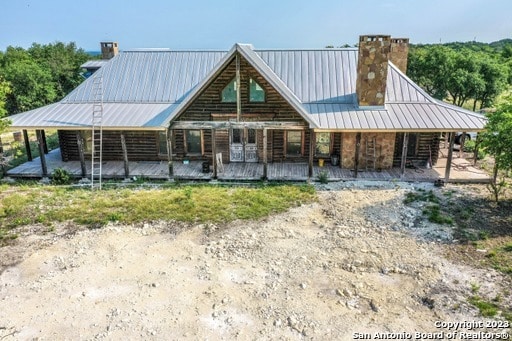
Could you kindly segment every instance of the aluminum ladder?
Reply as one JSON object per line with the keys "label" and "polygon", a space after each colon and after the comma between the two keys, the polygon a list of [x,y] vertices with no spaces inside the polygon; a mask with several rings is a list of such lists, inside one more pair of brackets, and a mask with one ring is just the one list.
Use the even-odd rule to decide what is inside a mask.
{"label": "aluminum ladder", "polygon": [[103,109],[103,80],[101,75],[93,76],[92,89],[93,101],[92,126],[91,165],[91,189],[101,189],[102,185],[102,147],[103,133],[102,129]]}
{"label": "aluminum ladder", "polygon": [[376,138],[374,137],[366,137],[366,147],[365,160],[365,164],[366,170],[376,170]]}

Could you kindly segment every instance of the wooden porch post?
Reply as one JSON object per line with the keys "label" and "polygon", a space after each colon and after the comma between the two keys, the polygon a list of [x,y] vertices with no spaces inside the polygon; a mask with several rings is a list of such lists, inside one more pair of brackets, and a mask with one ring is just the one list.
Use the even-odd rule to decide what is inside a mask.
{"label": "wooden porch post", "polygon": [[27,130],[23,130],[23,134],[25,146],[26,150],[27,158],[28,161],[32,161],[33,159],[30,146],[30,143]]}
{"label": "wooden porch post", "polygon": [[406,132],[405,131],[403,138],[403,142],[401,160],[401,168],[400,175],[402,179],[405,175],[405,169],[407,160],[408,144],[409,134]]}
{"label": "wooden porch post", "polygon": [[268,172],[267,149],[267,130],[265,127],[263,130],[263,179],[266,180],[268,179]]}
{"label": "wooden porch post", "polygon": [[308,176],[309,178],[313,177],[313,171],[314,151],[314,147],[315,133],[313,129],[310,129],[310,138],[309,153],[308,172]]}
{"label": "wooden porch post", "polygon": [[121,132],[121,143],[123,155],[124,169],[125,177],[127,180],[130,176],[129,171],[129,163],[127,149],[126,143],[125,136],[124,132]]}
{"label": "wooden porch post", "polygon": [[355,179],[356,178],[358,177],[359,159],[360,150],[361,140],[361,133],[357,133],[356,136],[355,156],[354,175]]}
{"label": "wooden porch post", "polygon": [[213,175],[213,179],[217,179],[218,175],[216,156],[217,152],[216,143],[216,129],[211,129],[212,147],[212,157]]}
{"label": "wooden porch post", "polygon": [[463,151],[465,142],[466,134],[467,133],[463,132],[460,138],[459,153],[459,158],[463,158]]}
{"label": "wooden porch post", "polygon": [[168,160],[168,164],[169,178],[173,180],[174,175],[173,166],[173,157],[172,159],[173,144],[172,139],[173,141],[173,130],[169,127],[167,130],[167,140]]}
{"label": "wooden porch post", "polygon": [[473,164],[475,165],[477,164],[478,156],[478,150],[480,142],[480,136],[481,135],[477,134],[475,142],[474,152],[473,159]]}
{"label": "wooden porch post", "polygon": [[78,150],[80,163],[81,169],[81,173],[82,177],[86,177],[86,168],[85,157],[84,146],[84,142],[81,135],[79,131],[77,131],[76,134]]}
{"label": "wooden porch post", "polygon": [[41,130],[36,130],[36,134],[37,138],[41,164],[42,171],[42,175],[43,177],[47,177],[48,176],[48,172],[46,160],[44,150],[44,142]]}
{"label": "wooden porch post", "polygon": [[339,161],[339,167],[342,168],[343,168],[342,165],[343,146],[343,133],[339,133],[341,134],[340,143]]}
{"label": "wooden porch post", "polygon": [[47,141],[46,137],[45,132],[44,130],[41,130],[42,138],[43,142],[44,152],[46,154],[48,154],[48,150]]}
{"label": "wooden porch post", "polygon": [[237,113],[237,122],[240,122],[241,114],[241,95],[240,91],[241,87],[240,64],[240,58],[238,52],[236,54],[236,93]]}
{"label": "wooden porch post", "polygon": [[448,154],[446,163],[445,174],[445,182],[448,182],[449,180],[450,173],[452,160],[453,156],[454,139],[452,135],[450,140]]}

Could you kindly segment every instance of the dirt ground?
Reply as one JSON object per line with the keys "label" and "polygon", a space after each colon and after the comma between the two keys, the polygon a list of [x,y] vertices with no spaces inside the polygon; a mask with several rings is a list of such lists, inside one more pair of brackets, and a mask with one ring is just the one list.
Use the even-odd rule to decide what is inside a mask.
{"label": "dirt ground", "polygon": [[[424,237],[414,228],[436,229],[421,220],[421,209],[403,205],[404,194],[417,186],[430,188],[428,184],[362,183],[334,185],[319,193],[319,201],[256,221],[240,221],[222,225],[187,225],[169,222],[125,226],[113,224],[103,228],[91,230],[64,223],[50,232],[36,225],[18,230],[20,237],[15,244],[0,248],[0,340],[121,339],[177,340],[182,339],[217,340],[302,340],[353,340],[367,332],[375,339],[376,333],[412,333],[438,333],[446,339],[450,330],[446,323],[487,321],[467,301],[478,284],[481,296],[494,297],[499,294],[512,302],[508,280],[495,271],[478,269],[444,258],[447,242]],[[488,333],[507,333],[503,325],[486,328],[479,329]],[[477,332],[467,324],[457,330],[468,333]]]}

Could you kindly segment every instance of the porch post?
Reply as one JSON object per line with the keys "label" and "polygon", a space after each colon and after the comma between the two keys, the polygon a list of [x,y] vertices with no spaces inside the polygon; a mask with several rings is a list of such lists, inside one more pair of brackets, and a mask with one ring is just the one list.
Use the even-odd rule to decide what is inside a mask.
{"label": "porch post", "polygon": [[343,147],[343,133],[339,133],[341,134],[340,140],[340,144],[339,161],[339,167],[342,168],[343,168],[342,163]]}
{"label": "porch post", "polygon": [[46,137],[45,132],[44,130],[41,130],[42,138],[43,142],[44,152],[46,154],[48,154],[48,149]]}
{"label": "porch post", "polygon": [[43,139],[42,132],[41,130],[36,130],[36,134],[37,138],[41,164],[42,171],[42,175],[43,177],[47,177],[48,176],[48,172],[46,160],[44,150],[44,143]]}
{"label": "porch post", "polygon": [[30,146],[30,143],[27,130],[24,129],[23,132],[24,141],[26,150],[27,158],[28,161],[32,161],[33,159]]}
{"label": "porch post", "polygon": [[217,165],[216,156],[217,152],[216,145],[216,129],[211,129],[212,147],[212,157],[213,175],[213,179],[217,179]]}
{"label": "porch post", "polygon": [[453,156],[454,139],[453,136],[452,137],[450,140],[448,154],[446,163],[445,174],[445,182],[448,182],[449,180],[450,173],[452,160]]}
{"label": "porch post", "polygon": [[403,138],[403,142],[401,160],[401,169],[400,174],[401,178],[403,178],[405,174],[405,170],[407,158],[408,146],[408,142],[409,134],[406,132],[405,131]]}
{"label": "porch post", "polygon": [[125,136],[124,132],[121,132],[121,143],[123,155],[123,159],[124,167],[125,178],[127,179],[130,177],[129,170],[129,163],[127,150]]}
{"label": "porch post", "polygon": [[267,130],[265,127],[263,130],[263,179],[266,180],[268,179],[268,173],[267,148]]}
{"label": "porch post", "polygon": [[237,122],[240,122],[241,114],[241,95],[240,91],[241,87],[240,81],[241,83],[240,68],[240,58],[238,52],[236,54],[236,93],[237,113]]}
{"label": "porch post", "polygon": [[81,173],[82,177],[86,177],[86,165],[85,161],[84,144],[83,140],[79,131],[77,131],[76,134],[78,150],[80,163],[81,169]]}
{"label": "porch post", "polygon": [[477,134],[475,142],[474,152],[473,159],[473,164],[475,165],[477,164],[478,156],[478,149],[480,142],[480,136],[481,135]]}
{"label": "porch post", "polygon": [[354,177],[356,178],[358,177],[359,159],[360,150],[361,140],[361,134],[359,131],[356,135],[355,157],[354,172]]}
{"label": "porch post", "polygon": [[309,153],[308,172],[308,177],[311,178],[313,177],[313,169],[314,151],[314,147],[315,133],[313,129],[310,129],[310,138]]}
{"label": "porch post", "polygon": [[168,164],[169,178],[173,180],[174,175],[173,166],[173,160],[172,156],[173,146],[173,130],[169,127],[167,130],[167,140],[168,160]]}
{"label": "porch post", "polygon": [[459,158],[463,158],[463,150],[465,142],[466,134],[467,133],[463,132],[460,138],[459,154]]}

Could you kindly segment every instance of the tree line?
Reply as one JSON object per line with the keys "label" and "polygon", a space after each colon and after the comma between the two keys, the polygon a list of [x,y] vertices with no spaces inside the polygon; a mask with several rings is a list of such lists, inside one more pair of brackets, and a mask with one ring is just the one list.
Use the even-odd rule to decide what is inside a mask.
{"label": "tree line", "polygon": [[469,107],[473,111],[494,106],[497,98],[512,84],[512,40],[508,39],[489,44],[475,42],[422,45],[411,45],[409,53],[409,59],[407,75],[431,95],[438,99],[448,101],[456,105]]}
{"label": "tree line", "polygon": [[0,114],[11,115],[40,107],[60,100],[83,81],[80,66],[86,61],[93,58],[82,49],[77,47],[75,43],[69,43],[55,42],[57,43],[43,45],[35,43],[28,49],[10,46],[4,51],[0,51]]}

